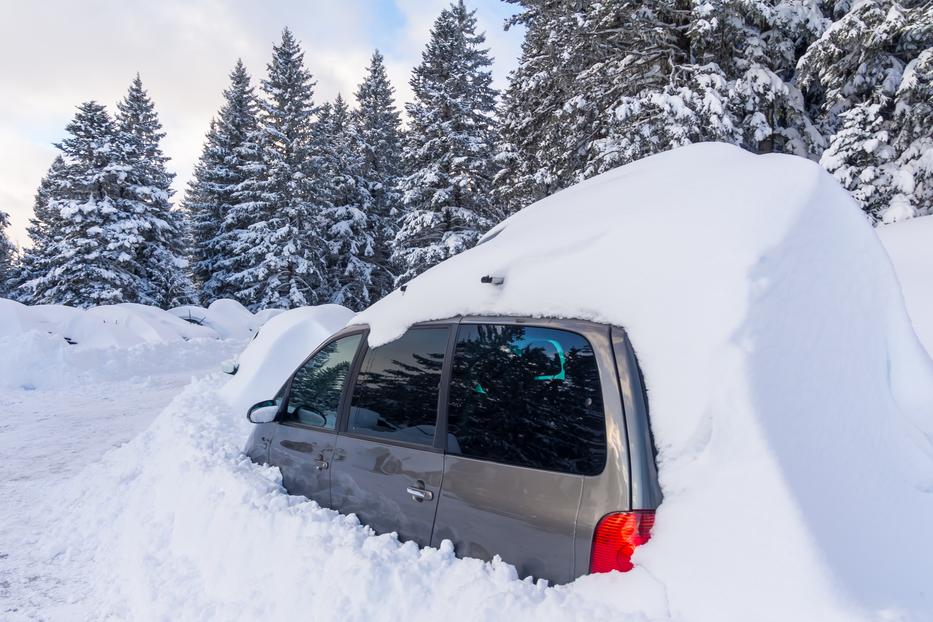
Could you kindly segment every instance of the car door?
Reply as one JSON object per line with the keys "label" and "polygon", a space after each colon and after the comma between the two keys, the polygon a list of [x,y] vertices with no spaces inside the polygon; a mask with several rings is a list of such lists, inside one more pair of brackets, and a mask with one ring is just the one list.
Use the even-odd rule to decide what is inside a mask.
{"label": "car door", "polygon": [[448,325],[437,324],[413,328],[393,342],[365,350],[356,380],[350,395],[350,408],[345,426],[338,439],[332,475],[333,506],[344,514],[356,513],[361,522],[382,533],[395,531],[401,540],[412,540],[423,546],[430,543],[444,463],[443,452],[436,438],[439,405],[447,400],[441,396],[441,380],[450,340]]}
{"label": "car door", "polygon": [[592,345],[582,334],[545,326],[529,326],[518,323],[472,323],[464,319],[458,330],[450,377],[448,406],[446,410],[446,460],[432,543],[436,547],[444,539],[451,540],[458,555],[490,560],[495,554],[516,566],[520,576],[534,576],[562,584],[575,578],[575,523],[585,478],[602,472],[606,461],[607,449],[603,401],[598,366]]}
{"label": "car door", "polygon": [[347,379],[362,340],[363,332],[340,335],[323,346],[297,370],[288,384],[283,412],[275,425],[275,430],[270,449],[270,463],[279,467],[283,476],[283,485],[289,493],[308,497],[327,507],[331,507],[330,468],[336,446],[336,432],[342,398],[345,392]]}

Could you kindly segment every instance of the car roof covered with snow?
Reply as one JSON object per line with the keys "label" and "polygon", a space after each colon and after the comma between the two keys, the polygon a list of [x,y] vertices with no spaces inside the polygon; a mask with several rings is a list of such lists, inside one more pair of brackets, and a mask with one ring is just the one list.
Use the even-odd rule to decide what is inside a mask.
{"label": "car roof covered with snow", "polygon": [[[933,537],[933,365],[912,329],[892,266],[871,226],[845,191],[812,161],[788,155],[757,156],[723,144],[697,144],[651,157],[598,176],[529,206],[491,230],[481,244],[430,269],[353,319],[371,326],[370,344],[389,342],[415,322],[465,315],[508,315],[581,318],[625,327],[636,350],[645,378],[665,500],[657,514],[656,535],[635,560],[664,586],[672,612],[689,612],[689,620],[732,619],[753,614],[763,601],[776,620],[801,614],[803,602],[810,619],[835,620],[888,608],[906,612],[933,611]],[[879,568],[908,567],[899,581],[877,582]],[[729,585],[729,598],[709,598]],[[885,532],[880,542],[867,543],[879,529]],[[501,277],[502,284],[484,282],[483,276]],[[776,588],[788,598],[773,603]]]}

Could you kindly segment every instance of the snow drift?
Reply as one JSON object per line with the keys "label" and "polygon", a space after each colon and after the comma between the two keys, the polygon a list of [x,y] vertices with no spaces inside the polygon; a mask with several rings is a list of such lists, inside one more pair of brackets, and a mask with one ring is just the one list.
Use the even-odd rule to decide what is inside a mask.
{"label": "snow drift", "polygon": [[[241,343],[256,331],[269,314],[254,315],[237,302],[230,300],[215,301],[208,309],[190,307],[165,311],[155,307],[128,303],[80,309],[61,305],[26,306],[8,299],[0,299],[0,360],[0,388],[46,388],[147,375],[166,368],[193,369],[200,363],[214,362],[217,355],[217,339]],[[186,312],[194,321],[182,320]]]}
{"label": "snow drift", "polygon": [[929,353],[933,354],[933,215],[903,221],[877,228],[878,233],[894,264],[901,284],[909,313],[916,331]]}
{"label": "snow drift", "polygon": [[[843,190],[813,163],[789,156],[753,156],[723,145],[697,145],[646,159],[578,185],[523,210],[494,229],[483,244],[428,271],[356,318],[372,325],[371,341],[378,344],[398,336],[413,322],[468,313],[503,313],[582,318],[622,325],[629,331],[645,375],[665,497],[650,542],[638,551],[632,573],[584,577],[565,587],[519,580],[507,564],[455,559],[449,546],[420,550],[389,535],[375,536],[355,521],[283,492],[278,470],[252,464],[240,452],[249,429],[242,412],[223,405],[217,380],[193,385],[174,402],[149,430],[77,479],[66,499],[54,501],[60,528],[46,539],[36,566],[87,578],[96,588],[73,605],[86,617],[202,619],[311,618],[432,620],[446,618],[530,620],[573,619],[727,621],[766,620],[929,620],[933,615],[933,445],[933,365],[910,326],[897,281],[877,237]],[[505,277],[501,287],[479,283],[484,274]]]}

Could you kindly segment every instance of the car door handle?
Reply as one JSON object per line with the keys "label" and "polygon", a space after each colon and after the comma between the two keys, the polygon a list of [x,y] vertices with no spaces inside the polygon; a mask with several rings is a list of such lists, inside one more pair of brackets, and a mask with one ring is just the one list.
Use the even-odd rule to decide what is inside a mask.
{"label": "car door handle", "polygon": [[433,499],[433,492],[424,489],[412,486],[406,488],[407,493],[411,496],[413,500],[420,501],[418,502],[427,500],[429,501]]}
{"label": "car door handle", "polygon": [[312,463],[315,470],[326,470],[330,467],[328,461],[324,460],[313,460]]}

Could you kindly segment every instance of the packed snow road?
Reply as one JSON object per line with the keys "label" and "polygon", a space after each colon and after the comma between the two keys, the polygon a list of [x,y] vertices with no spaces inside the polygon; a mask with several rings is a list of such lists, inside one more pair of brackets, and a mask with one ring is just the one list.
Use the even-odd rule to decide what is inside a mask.
{"label": "packed snow road", "polygon": [[148,426],[156,415],[194,378],[216,370],[220,361],[243,344],[217,344],[213,363],[195,369],[173,370],[147,377],[38,390],[0,389],[3,416],[0,420],[0,519],[0,620],[30,620],[81,619],[81,600],[89,588],[82,584],[80,575],[59,576],[58,566],[41,562],[33,553],[41,547],[42,539],[55,515],[49,513],[49,501],[58,497],[61,490],[90,463],[94,463],[109,450],[127,442]]}

